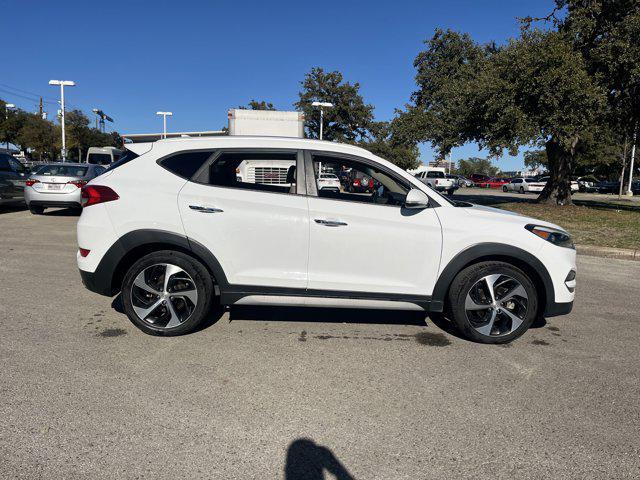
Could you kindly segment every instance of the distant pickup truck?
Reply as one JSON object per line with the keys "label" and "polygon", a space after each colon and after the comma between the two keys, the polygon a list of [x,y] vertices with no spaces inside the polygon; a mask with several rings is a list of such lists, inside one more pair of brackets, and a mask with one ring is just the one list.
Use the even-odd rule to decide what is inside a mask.
{"label": "distant pickup truck", "polygon": [[458,180],[454,178],[447,178],[444,168],[438,167],[432,167],[420,172],[414,176],[438,192],[446,192],[450,195],[453,195],[455,191],[459,188]]}

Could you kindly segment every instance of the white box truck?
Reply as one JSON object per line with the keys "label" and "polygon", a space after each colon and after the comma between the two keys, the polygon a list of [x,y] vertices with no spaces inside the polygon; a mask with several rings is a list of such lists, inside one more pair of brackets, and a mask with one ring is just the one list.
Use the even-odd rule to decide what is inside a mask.
{"label": "white box truck", "polygon": [[304,114],[300,112],[287,111],[252,110],[240,109],[230,109],[228,112],[228,135],[247,135],[276,136],[304,138]]}

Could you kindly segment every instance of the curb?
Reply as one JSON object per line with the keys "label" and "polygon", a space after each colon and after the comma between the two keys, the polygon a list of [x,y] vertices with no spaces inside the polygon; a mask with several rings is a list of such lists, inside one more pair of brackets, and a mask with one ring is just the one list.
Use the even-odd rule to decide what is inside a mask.
{"label": "curb", "polygon": [[582,245],[576,245],[577,253],[582,255],[609,258],[614,258],[638,261],[640,261],[640,250],[636,249],[628,249],[605,247]]}

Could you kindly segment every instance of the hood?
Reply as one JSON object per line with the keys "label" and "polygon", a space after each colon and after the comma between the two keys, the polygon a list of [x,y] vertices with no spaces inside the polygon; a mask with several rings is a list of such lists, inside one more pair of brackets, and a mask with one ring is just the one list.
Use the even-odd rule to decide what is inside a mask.
{"label": "hood", "polygon": [[471,207],[464,209],[471,215],[481,217],[485,217],[488,219],[499,220],[511,223],[518,223],[524,226],[528,224],[533,224],[548,227],[562,231],[566,233],[565,229],[552,223],[545,221],[522,215],[518,213],[492,207],[473,204],[469,204]]}

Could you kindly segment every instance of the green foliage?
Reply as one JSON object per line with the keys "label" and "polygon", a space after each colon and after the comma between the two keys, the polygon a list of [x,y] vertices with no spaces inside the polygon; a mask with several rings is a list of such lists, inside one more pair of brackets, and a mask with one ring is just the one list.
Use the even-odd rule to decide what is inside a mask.
{"label": "green foliage", "polygon": [[16,143],[24,149],[29,148],[33,150],[33,154],[40,160],[47,159],[55,159],[55,153],[59,147],[60,137],[60,130],[50,122],[43,119],[37,114],[29,114],[25,113],[25,120],[20,130],[16,139]]}
{"label": "green foliage", "polygon": [[418,145],[410,143],[403,143],[397,140],[393,135],[391,124],[387,122],[377,122],[370,133],[370,138],[362,141],[358,142],[358,146],[366,149],[376,155],[385,159],[406,170],[416,168],[420,163],[418,159],[419,155]]}
{"label": "green foliage", "polygon": [[455,172],[468,178],[471,174],[482,174],[490,176],[497,176],[501,172],[499,168],[492,164],[490,160],[485,158],[471,157],[471,158],[459,160],[459,161]]}
{"label": "green foliage", "polygon": [[531,169],[546,168],[548,162],[545,150],[532,150],[524,153],[524,164],[526,168]]}
{"label": "green foliage", "polygon": [[301,83],[303,89],[299,94],[299,100],[294,106],[305,114],[307,137],[312,138],[319,138],[320,118],[318,109],[312,106],[312,102],[317,101],[333,103],[334,107],[324,109],[323,139],[327,140],[351,143],[369,140],[371,130],[374,126],[373,105],[365,103],[359,92],[360,85],[356,83],[352,84],[343,80],[343,75],[337,71],[325,73],[322,68],[316,67],[309,72]]}
{"label": "green foliage", "polygon": [[[19,146],[22,150],[32,149],[34,155],[41,159],[55,159],[59,153],[61,141],[60,127],[49,120],[42,119],[39,115],[26,112],[19,109],[14,111],[9,111],[7,121],[2,110],[2,121],[0,121],[0,141],[12,143]],[[122,147],[122,139],[117,132],[104,133],[94,128],[90,128],[90,120],[84,113],[79,110],[66,111],[65,120],[67,147],[69,151],[69,158],[83,160],[82,152],[86,152],[87,148],[93,146],[111,146]],[[4,107],[5,102],[0,99],[0,108]]]}
{"label": "green foliage", "polygon": [[248,104],[248,106],[239,106],[240,109],[258,110],[262,110],[273,111],[277,110],[271,102],[267,102],[263,100],[259,101],[252,99]]}

